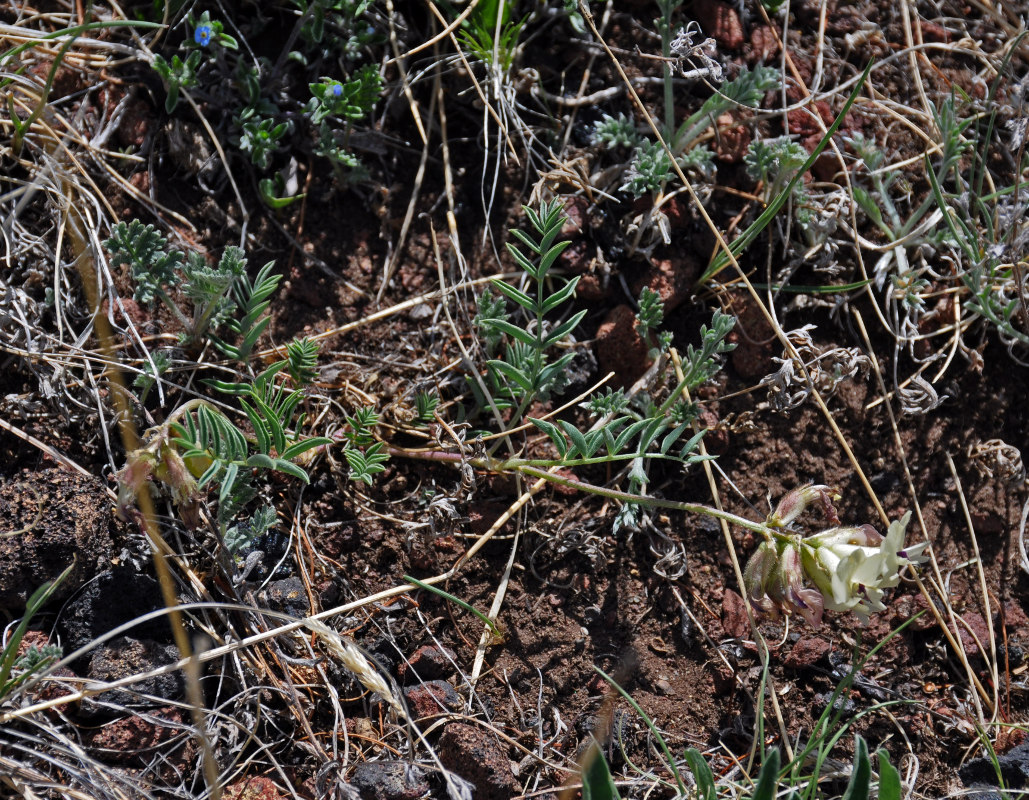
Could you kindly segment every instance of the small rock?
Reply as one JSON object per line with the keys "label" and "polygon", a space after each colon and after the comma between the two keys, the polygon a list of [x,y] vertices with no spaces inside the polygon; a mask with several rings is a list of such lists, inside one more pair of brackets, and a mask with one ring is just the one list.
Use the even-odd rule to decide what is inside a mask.
{"label": "small rock", "polygon": [[271,610],[294,617],[301,618],[309,616],[311,612],[309,599],[303,583],[296,576],[270,582],[259,598]]}
{"label": "small rock", "polygon": [[[1006,790],[1026,789],[1029,784],[1029,743],[1024,743],[996,757],[996,766],[991,758],[976,758],[968,761],[958,769],[958,774],[967,787],[998,787],[997,765],[998,765]],[[972,795],[980,799],[991,796],[990,792]]]}
{"label": "small rock", "polygon": [[398,761],[379,761],[358,764],[350,775],[348,784],[356,789],[362,800],[415,800],[426,795],[430,788],[424,772],[421,768],[411,763]]}
{"label": "small rock", "polygon": [[745,40],[742,26],[738,13],[730,6],[718,0],[696,0],[693,5],[693,16],[699,23],[705,35],[713,37],[721,47],[734,50],[740,48]]}
{"label": "small rock", "polygon": [[659,694],[665,696],[671,695],[673,692],[673,688],[670,682],[664,678],[656,680],[654,687],[655,691]]}
{"label": "small rock", "polygon": [[658,294],[663,304],[666,317],[686,300],[699,272],[699,264],[690,257],[683,255],[679,255],[672,258],[664,259],[654,258],[645,278],[645,285]]}
{"label": "small rock", "polygon": [[751,128],[738,120],[736,113],[728,112],[719,116],[717,120],[717,135],[714,147],[716,157],[721,163],[732,164],[741,163],[752,140]]}
{"label": "small rock", "polygon": [[745,636],[751,627],[747,616],[746,607],[742,596],[730,588],[725,588],[722,600],[722,611],[721,622],[726,635],[735,638],[741,638]]}
{"label": "small rock", "polygon": [[720,421],[717,415],[708,407],[702,407],[697,418],[701,427],[707,430],[703,440],[708,452],[715,455],[720,455],[726,452],[729,446],[730,434],[728,427],[720,425]]}
{"label": "small rock", "polygon": [[779,48],[774,33],[768,25],[757,25],[752,29],[750,39],[750,48],[747,59],[751,63],[765,63],[773,57]]}
{"label": "small rock", "polygon": [[279,792],[278,788],[271,779],[260,776],[254,776],[233,782],[225,787],[222,794],[223,800],[283,800],[283,795]]}
{"label": "small rock", "polygon": [[109,529],[111,521],[111,505],[101,481],[59,469],[48,469],[36,472],[24,471],[17,479],[7,480],[0,488],[0,531],[6,534],[0,537],[0,608],[21,610],[30,596],[43,584],[58,578],[65,569],[75,564],[68,576],[55,592],[53,599],[65,598],[88,581],[109,562],[113,546]]}
{"label": "small rock", "polygon": [[816,636],[805,636],[796,642],[784,662],[784,666],[788,669],[800,670],[812,667],[825,656],[830,647],[830,643]]}
{"label": "small rock", "polygon": [[707,666],[707,670],[710,674],[712,679],[714,691],[717,696],[724,696],[732,694],[735,688],[735,674],[727,665],[720,661],[712,661]]}
{"label": "small rock", "polygon": [[[145,716],[128,716],[94,728],[81,728],[85,743],[92,755],[105,763],[123,765],[145,763],[153,759],[157,748],[183,732],[191,724],[186,711],[172,707],[164,707],[155,710]],[[168,753],[162,753],[162,757],[166,757]]]}
{"label": "small rock", "polygon": [[450,722],[445,728],[438,745],[439,756],[444,766],[475,786],[473,796],[478,800],[507,800],[521,791],[504,748],[490,733],[478,727],[464,723]]}
{"label": "small rock", "polygon": [[611,385],[618,387],[628,387],[645,372],[650,363],[647,346],[640,336],[635,326],[636,320],[634,311],[627,305],[621,304],[610,311],[605,320],[598,329],[595,340],[595,350],[600,374],[605,375],[609,372],[614,372],[615,376]]}
{"label": "small rock", "polygon": [[[66,604],[58,623],[66,653],[71,653],[117,627],[141,616],[164,607],[160,587],[156,580],[126,565],[117,567],[102,574],[85,586],[81,592]],[[136,639],[149,639],[157,641],[171,641],[171,631],[168,619],[157,617],[130,629],[128,633]]]}
{"label": "small rock", "polygon": [[398,668],[398,678],[402,683],[446,679],[452,676],[455,671],[454,661],[457,657],[452,650],[433,645],[425,645],[417,649],[407,662],[402,663]]}
{"label": "small rock", "polygon": [[[92,654],[86,677],[93,681],[110,682],[147,672],[178,660],[179,654],[175,646],[145,640],[141,641],[127,637],[119,637],[102,646]],[[96,701],[126,706],[154,705],[140,695],[151,695],[165,700],[180,701],[184,694],[184,685],[181,673],[176,671],[142,679],[126,687],[105,692],[95,697]]]}
{"label": "small rock", "polygon": [[412,716],[416,719],[423,719],[436,716],[451,711],[459,711],[463,706],[463,701],[452,685],[443,680],[432,680],[417,686],[405,688],[403,692],[404,697],[408,704]]}
{"label": "small rock", "polygon": [[[989,652],[990,632],[985,619],[981,613],[971,612],[961,615],[961,619],[967,624],[959,626],[959,637],[966,656],[981,656],[983,651]],[[976,635],[970,633],[969,629]]]}

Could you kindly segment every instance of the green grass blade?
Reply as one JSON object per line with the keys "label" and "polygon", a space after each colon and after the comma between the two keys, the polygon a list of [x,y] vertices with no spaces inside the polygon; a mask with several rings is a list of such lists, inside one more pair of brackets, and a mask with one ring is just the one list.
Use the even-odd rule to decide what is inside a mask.
{"label": "green grass blade", "polygon": [[[734,256],[739,256],[757,237],[771,221],[791,196],[794,188],[813,165],[843,122],[851,107],[859,95],[869,74],[874,62],[869,62],[841,111],[820,141],[813,152],[785,187],[738,239],[731,243],[730,250]],[[697,287],[705,284],[728,264],[729,260],[724,251],[719,251],[709,267],[697,281]]]}

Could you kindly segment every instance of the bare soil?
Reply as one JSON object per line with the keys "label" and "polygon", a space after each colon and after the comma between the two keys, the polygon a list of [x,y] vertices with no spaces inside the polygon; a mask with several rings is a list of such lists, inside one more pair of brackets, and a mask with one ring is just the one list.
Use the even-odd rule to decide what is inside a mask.
{"label": "bare soil", "polygon": [[[655,465],[647,492],[665,498],[719,504],[732,513],[761,520],[784,493],[809,481],[840,488],[840,519],[884,527],[870,490],[890,520],[918,507],[909,535],[930,540],[947,596],[939,611],[958,633],[949,642],[912,579],[892,591],[888,610],[864,626],[831,612],[817,631],[798,620],[760,623],[771,670],[765,675],[722,530],[715,521],[678,512],[655,513],[647,529],[611,534],[616,503],[552,485],[524,500],[528,485],[505,475],[473,475],[397,453],[371,486],[348,481],[345,463],[323,455],[303,492],[285,480],[267,483],[292,547],[271,583],[227,586],[206,533],[186,530],[162,503],[165,535],[176,557],[181,601],[246,602],[297,616],[355,604],[330,623],[366,651],[401,690],[426,741],[409,744],[404,727],[324,652],[317,667],[297,642],[255,644],[241,666],[220,658],[204,666],[205,701],[269,746],[247,744],[234,724],[217,722],[215,745],[235,797],[341,797],[345,783],[362,797],[446,796],[427,743],[449,767],[476,785],[473,797],[545,797],[576,781],[575,761],[608,718],[615,721],[606,753],[624,796],[673,796],[671,776],[649,730],[594,668],[613,675],[661,730],[675,755],[692,746],[708,753],[717,776],[730,773],[751,750],[760,715],[765,748],[803,744],[855,659],[877,648],[839,702],[846,728],[832,757],[848,765],[857,733],[888,752],[921,797],[941,797],[963,790],[957,767],[982,753],[980,719],[997,723],[985,732],[999,754],[1019,744],[1028,712],[1029,594],[1018,548],[1026,481],[997,458],[996,439],[1020,449],[1027,440],[1029,375],[987,328],[977,328],[934,386],[942,402],[922,414],[901,414],[893,375],[910,376],[919,366],[889,337],[866,293],[780,296],[775,310],[783,331],[810,325],[817,349],[854,348],[876,361],[891,396],[884,402],[876,369],[864,369],[827,396],[828,418],[810,397],[788,413],[777,411],[760,379],[779,369],[782,348],[738,280],[697,287],[715,241],[684,193],[670,207],[670,243],[630,255],[624,223],[632,200],[615,203],[553,176],[541,185],[575,211],[562,271],[583,276],[576,308],[585,308],[577,388],[551,405],[566,402],[612,369],[627,386],[645,369],[630,323],[638,288],[649,284],[669,302],[665,326],[683,351],[716,306],[737,316],[736,349],[700,397],[716,471]],[[448,282],[470,281],[514,268],[502,246],[548,161],[541,144],[496,164],[496,139],[483,151],[483,108],[457,66],[446,78],[450,167],[433,144],[406,241],[396,249],[422,150],[406,99],[393,89],[372,133],[368,181],[347,188],[310,162],[296,165],[306,199],[278,212],[264,208],[249,177],[242,180],[250,267],[274,260],[284,277],[262,347],[280,346],[294,336],[324,334],[312,408],[326,431],[363,403],[381,412],[380,436],[400,451],[425,443],[407,431],[414,385],[440,391],[440,416],[455,426],[468,401],[457,343],[440,307],[435,235]],[[126,570],[153,578],[149,549],[139,529],[112,520],[110,490],[123,455],[111,414],[109,385],[97,369],[94,406],[70,407],[63,392],[42,396],[38,370],[11,327],[0,382],[0,413],[14,430],[0,429],[0,555],[0,606],[17,619],[28,594],[78,553],[72,588],[35,621],[43,641],[76,640],[83,596]],[[111,695],[55,711],[44,732],[0,734],[0,784],[14,761],[31,761],[32,735],[70,752],[51,731],[82,747],[129,796],[203,796],[203,779],[180,684],[146,686],[136,705]],[[116,131],[121,146],[145,146],[157,156],[127,177],[169,212],[162,219],[184,241],[213,256],[240,239],[241,211],[224,175],[207,176],[172,145],[184,136],[206,139],[196,114],[185,108],[169,118],[144,64],[120,66],[103,93],[85,92],[73,104],[84,120],[101,118],[127,96],[135,98]],[[793,79],[785,101],[800,102],[817,73],[824,89],[855,76],[871,56],[884,62],[866,95],[917,106],[908,60],[903,18],[896,3],[793,4],[787,40]],[[759,208],[732,135],[820,137],[809,117],[785,115],[780,94],[771,92],[759,118],[726,119],[713,142],[720,170],[705,205],[718,226],[740,230]],[[756,5],[695,0],[680,12],[715,37],[726,66],[781,62],[782,19],[766,23]],[[621,83],[606,57],[553,25],[527,43],[518,63],[534,66],[548,92],[574,94],[589,62],[588,93]],[[581,157],[589,172],[607,165],[583,139],[601,113],[634,112],[624,92],[595,105],[556,107],[529,91],[516,99],[566,165]],[[114,641],[56,675],[66,686],[116,676],[118,652],[139,673],[163,663],[173,639],[162,624]],[[975,3],[909,4],[920,40],[943,44],[967,37],[994,45],[1008,34]],[[606,36],[631,76],[657,73],[633,48],[654,52],[652,3],[616,4]],[[441,588],[485,613],[503,591],[497,619],[504,639],[490,643],[470,689],[483,623],[453,603],[423,589],[365,605],[356,602],[403,584],[405,574],[425,581],[459,566]],[[930,96],[982,90],[981,61],[940,47],[917,66]],[[891,163],[921,155],[927,145],[908,125],[876,115],[872,101],[857,104],[843,126],[887,141]],[[219,644],[280,623],[255,613],[227,610],[186,619],[192,633]],[[125,273],[112,276],[125,310],[111,314],[120,331],[130,321],[150,341],[173,331],[169,318],[131,303],[132,284]],[[755,284],[780,271],[783,245],[763,237],[742,259]],[[98,172],[96,180],[122,219],[155,220],[150,210]],[[802,263],[796,285],[860,280],[853,251],[838,251],[842,272],[829,277]],[[449,305],[465,345],[473,341],[474,292],[464,288]],[[161,418],[184,396],[135,406],[141,429]],[[704,86],[677,87],[678,114],[696,110]],[[117,579],[127,597],[159,608],[154,590]],[[22,225],[44,227],[47,206],[39,199],[22,212]],[[424,772],[375,771],[371,765],[412,758]],[[745,531],[728,531],[739,560],[758,543]],[[513,507],[514,518],[469,559],[464,556]],[[846,94],[836,93],[815,110],[831,123]],[[50,447],[97,479],[78,478],[40,446]],[[839,161],[826,157],[816,180],[841,181]],[[640,96],[649,109],[661,108],[661,85],[646,85]],[[575,476],[604,484],[616,470],[578,469]],[[414,30],[428,30],[427,11],[413,8],[405,18]],[[415,83],[414,96],[424,111],[432,96],[428,83]],[[368,323],[371,315],[425,295],[421,301]],[[451,434],[437,424],[428,433],[453,448]],[[459,243],[452,240],[447,207],[454,207]],[[57,691],[52,681],[35,690],[33,701]],[[546,455],[548,443],[531,437],[530,447]],[[445,169],[458,178],[447,196]]]}

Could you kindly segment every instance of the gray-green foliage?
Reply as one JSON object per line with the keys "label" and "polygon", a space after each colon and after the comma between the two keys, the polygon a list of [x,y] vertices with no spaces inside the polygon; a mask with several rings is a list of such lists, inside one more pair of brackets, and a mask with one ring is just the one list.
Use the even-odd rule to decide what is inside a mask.
{"label": "gray-green foliage", "polygon": [[[682,169],[695,169],[708,176],[714,173],[714,159],[710,149],[699,141],[708,129],[715,124],[720,115],[736,107],[756,108],[768,90],[778,88],[779,80],[776,70],[763,66],[757,66],[753,70],[744,68],[735,79],[725,83],[712,95],[668,137],[669,149]],[[637,144],[630,160],[621,189],[636,197],[660,191],[674,175],[672,161],[658,142],[643,139]]]}
{"label": "gray-green foliage", "polygon": [[965,308],[994,327],[1009,352],[1024,359],[1029,340],[1026,330],[1025,264],[1029,245],[1024,221],[1029,203],[1029,190],[1021,180],[1025,153],[1025,128],[1023,119],[1015,128],[1017,145],[1014,149],[1022,163],[1017,163],[1012,186],[992,175],[989,183],[1000,188],[986,192],[990,168],[989,151],[993,145],[996,107],[992,100],[999,88],[1003,70],[991,86],[987,104],[993,110],[983,119],[973,113],[962,119],[951,96],[934,111],[934,118],[943,138],[941,163],[934,171],[925,159],[933,193],[926,199],[940,206],[951,248],[959,258],[959,279],[968,293]]}
{"label": "gray-green foliage", "polygon": [[595,124],[592,133],[592,142],[607,149],[626,148],[633,147],[640,143],[641,137],[636,130],[633,120],[620,112],[616,117],[605,114],[601,120]]}
{"label": "gray-green foliage", "polygon": [[[183,329],[180,335],[181,345],[196,349],[208,338],[224,355],[244,361],[268,323],[268,298],[278,286],[280,276],[272,273],[273,262],[265,264],[252,282],[246,276],[246,260],[240,247],[227,247],[217,265],[211,266],[197,253],[168,249],[167,240],[157,232],[153,225],[143,225],[139,220],[115,225],[104,245],[111,255],[112,267],[128,265],[135,285],[134,299],[147,305],[159,300],[170,310]],[[213,334],[224,323],[238,337],[238,344],[229,344]],[[171,293],[175,288],[188,304],[176,302]]]}

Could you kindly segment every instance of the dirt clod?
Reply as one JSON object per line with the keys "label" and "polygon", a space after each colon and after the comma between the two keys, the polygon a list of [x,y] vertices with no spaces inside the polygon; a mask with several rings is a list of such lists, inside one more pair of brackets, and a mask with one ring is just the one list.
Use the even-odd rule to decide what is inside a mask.
{"label": "dirt clod", "polygon": [[446,767],[475,785],[474,797],[486,800],[507,800],[520,791],[520,787],[515,777],[503,746],[488,732],[467,723],[452,722],[447,725],[439,743],[439,753],[441,760]]}
{"label": "dirt clod", "polygon": [[644,373],[649,363],[647,346],[640,336],[635,326],[635,314],[629,306],[622,304],[611,310],[597,331],[595,346],[597,361],[602,375],[612,371],[616,374],[611,383],[615,386],[629,386]]}
{"label": "dirt clod", "polygon": [[439,715],[448,711],[459,711],[464,704],[452,685],[442,680],[432,680],[417,686],[405,688],[403,694],[412,715],[415,719],[422,719]]}
{"label": "dirt clod", "polygon": [[406,662],[401,663],[398,669],[398,678],[403,683],[415,680],[427,681],[449,678],[455,672],[454,661],[456,655],[451,649],[434,645],[425,645],[417,649]]}
{"label": "dirt clod", "polygon": [[36,589],[46,582],[54,580],[74,562],[74,568],[54,595],[55,599],[67,597],[105,566],[112,552],[110,503],[99,480],[58,469],[48,469],[36,472],[24,471],[18,478],[4,483],[0,489],[0,559],[0,608],[20,609]]}

